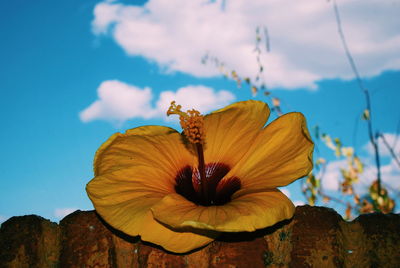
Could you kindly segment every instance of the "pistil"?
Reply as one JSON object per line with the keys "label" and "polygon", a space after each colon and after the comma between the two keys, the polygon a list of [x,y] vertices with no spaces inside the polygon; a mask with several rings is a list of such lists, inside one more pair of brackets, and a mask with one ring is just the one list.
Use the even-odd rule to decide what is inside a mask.
{"label": "pistil", "polygon": [[186,112],[181,111],[181,105],[176,105],[175,101],[173,101],[167,112],[167,115],[175,114],[179,115],[180,123],[184,135],[193,146],[197,154],[198,162],[197,168],[189,166],[184,167],[177,175],[176,180],[177,184],[175,188],[177,192],[184,196],[189,200],[203,206],[222,205],[229,201],[233,193],[240,189],[241,185],[240,180],[236,177],[232,177],[223,179],[230,169],[230,167],[222,163],[206,163],[204,156],[204,146],[205,141],[204,124],[204,118],[199,111],[193,109]]}
{"label": "pistil", "polygon": [[208,190],[208,184],[206,176],[205,165],[204,156],[203,147],[201,143],[196,143],[196,148],[198,156],[198,168],[200,176],[200,183],[201,193],[203,197],[207,203],[212,202],[209,197]]}
{"label": "pistil", "polygon": [[198,160],[198,170],[200,177],[200,182],[201,194],[207,202],[211,202],[208,191],[208,183],[207,181],[204,154],[203,146],[204,140],[204,119],[200,112],[194,109],[184,112],[181,110],[182,106],[175,103],[173,100],[167,112],[167,115],[175,114],[179,115],[180,120],[180,124],[183,130],[184,134],[190,143],[194,144],[197,152]]}

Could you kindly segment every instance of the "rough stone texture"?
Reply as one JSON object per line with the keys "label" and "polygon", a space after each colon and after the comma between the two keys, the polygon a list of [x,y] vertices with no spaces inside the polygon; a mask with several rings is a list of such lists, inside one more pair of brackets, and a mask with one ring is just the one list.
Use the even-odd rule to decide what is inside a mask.
{"label": "rough stone texture", "polygon": [[354,247],[352,251],[354,254],[360,247],[363,251],[362,258],[373,267],[380,267],[382,263],[387,267],[400,267],[400,224],[399,215],[387,214],[388,215],[378,214],[368,214],[366,215],[362,215],[355,220],[352,224],[361,226],[362,234],[361,240],[364,241],[363,245],[359,243],[358,248]]}
{"label": "rough stone texture", "polygon": [[0,231],[0,267],[183,267],[190,268],[223,267],[353,267],[400,267],[400,215],[390,214],[373,214],[363,215],[351,222],[344,221],[334,210],[322,207],[298,206],[293,219],[281,222],[271,227],[251,233],[225,233],[217,240],[205,247],[186,254],[173,254],[151,244],[142,242],[137,238],[127,236],[109,226],[93,211],[77,211],[64,218],[59,225],[37,216],[14,217],[2,224]]}
{"label": "rough stone texture", "polygon": [[53,267],[58,267],[59,262],[60,244],[60,229],[57,224],[36,215],[28,215],[30,216],[12,217],[1,225],[0,234],[0,267],[26,268],[36,267],[40,268]]}
{"label": "rough stone texture", "polygon": [[137,243],[138,239],[126,236],[104,223],[94,211],[77,211],[65,217],[60,223],[62,233],[62,237],[61,242],[62,248],[60,256],[60,267],[133,267],[137,260]]}
{"label": "rough stone texture", "polygon": [[291,252],[291,258],[290,265],[294,267],[322,267],[343,267],[343,259],[340,258],[342,249],[338,242],[338,237],[340,233],[340,228],[339,224],[342,219],[334,210],[318,207],[311,209],[308,207],[300,207],[296,210],[291,232],[291,240],[293,249]]}

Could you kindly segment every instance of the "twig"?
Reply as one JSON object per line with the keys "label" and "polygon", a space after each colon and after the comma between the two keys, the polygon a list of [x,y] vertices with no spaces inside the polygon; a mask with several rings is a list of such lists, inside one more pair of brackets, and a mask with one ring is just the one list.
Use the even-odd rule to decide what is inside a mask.
{"label": "twig", "polygon": [[391,154],[395,161],[398,165],[400,168],[400,161],[397,156],[393,150],[394,149],[390,146],[385,137],[382,133],[381,133],[377,136],[381,138],[384,144],[387,148]]}
{"label": "twig", "polygon": [[[319,191],[319,194],[324,197],[328,198],[330,200],[343,205],[346,206],[348,206],[348,203],[345,201],[341,199],[325,194],[323,191]],[[351,206],[353,210],[353,208],[355,207]]]}
{"label": "twig", "polygon": [[270,39],[268,29],[266,26],[263,27],[264,31],[265,43],[266,51],[269,52],[271,51],[270,43]]}
{"label": "twig", "polygon": [[400,192],[396,189],[393,188],[393,187],[386,183],[383,183],[383,184],[388,190],[392,191],[392,194],[398,197],[400,197]]}
{"label": "twig", "polygon": [[392,146],[393,148],[397,148],[396,147],[398,141],[398,139],[400,132],[400,118],[397,125],[397,127],[395,135],[395,139]]}
{"label": "twig", "polygon": [[356,78],[359,87],[365,96],[366,102],[366,108],[369,113],[369,118],[367,119],[369,139],[374,149],[375,155],[375,159],[377,170],[378,195],[380,195],[381,189],[381,177],[380,160],[378,144],[374,135],[372,124],[372,120],[371,113],[372,115],[371,105],[371,101],[370,94],[367,88],[364,87],[363,82],[357,68],[354,60],[351,54],[349,49],[342,29],[342,25],[339,12],[338,7],[335,0],[333,0],[333,4],[335,16],[338,28],[338,32],[344,49],[352,70]]}

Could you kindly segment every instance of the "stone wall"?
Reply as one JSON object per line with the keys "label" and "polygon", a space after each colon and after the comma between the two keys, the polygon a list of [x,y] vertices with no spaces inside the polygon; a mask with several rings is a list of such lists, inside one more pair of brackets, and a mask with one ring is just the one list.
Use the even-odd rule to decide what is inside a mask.
{"label": "stone wall", "polygon": [[13,217],[2,224],[0,231],[0,267],[148,267],[247,267],[400,267],[400,215],[392,214],[373,214],[363,215],[351,222],[344,221],[334,210],[322,207],[298,206],[293,219],[279,223],[275,226],[252,233],[228,233],[202,249],[186,254],[172,254],[150,244],[141,242],[138,238],[127,236],[113,229],[101,220],[94,211],[77,211],[67,216],[58,224],[35,215]]}

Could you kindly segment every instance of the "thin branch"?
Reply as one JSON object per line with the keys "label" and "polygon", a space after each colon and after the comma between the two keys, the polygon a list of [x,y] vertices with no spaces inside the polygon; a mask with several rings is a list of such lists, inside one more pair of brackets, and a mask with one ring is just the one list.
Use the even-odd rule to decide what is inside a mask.
{"label": "thin branch", "polygon": [[397,127],[395,135],[395,139],[392,146],[393,148],[397,148],[396,147],[398,141],[398,139],[400,132],[400,118],[397,125]]}
{"label": "thin branch", "polygon": [[391,191],[393,195],[395,195],[397,198],[400,197],[400,192],[396,189],[394,188],[390,185],[386,183],[383,183],[384,187]]}
{"label": "thin branch", "polygon": [[342,25],[340,16],[337,4],[336,5],[336,0],[333,0],[333,4],[335,15],[336,20],[338,28],[338,32],[340,36],[345,52],[351,66],[353,72],[354,72],[357,82],[359,86],[362,91],[366,91],[361,78],[360,76],[354,60],[351,54],[346,41],[342,28]]}
{"label": "thin branch", "polygon": [[[317,191],[319,195],[325,198],[327,198],[331,201],[335,202],[347,207],[350,206],[353,211],[357,212],[357,210],[356,206],[349,205],[349,203],[339,198],[326,194],[322,187],[322,185]],[[319,177],[320,181],[322,181],[325,175],[326,171],[326,165],[328,164],[324,163],[326,164],[322,164],[322,167],[319,173]]]}
{"label": "thin branch", "polygon": [[265,42],[265,45],[266,51],[269,52],[271,51],[270,43],[270,39],[268,29],[265,25],[263,28],[264,32]]}
{"label": "thin branch", "polygon": [[359,122],[360,114],[357,114],[354,119],[354,126],[353,133],[352,142],[354,145],[354,147],[357,147],[358,144],[357,139],[359,124]]}
{"label": "thin branch", "polygon": [[[325,194],[323,191],[319,191],[319,194],[322,196],[327,198],[331,201],[333,201],[339,204],[346,206],[348,206],[348,203],[345,201],[341,199],[337,198],[336,197]],[[350,207],[354,208],[353,206]]]}
{"label": "thin branch", "polygon": [[366,108],[369,113],[369,117],[367,120],[369,138],[372,145],[374,149],[375,155],[375,159],[377,170],[378,196],[380,195],[381,189],[381,175],[380,160],[378,144],[374,135],[372,124],[372,120],[371,113],[372,115],[371,105],[371,101],[370,94],[367,88],[365,88],[362,80],[357,68],[354,60],[349,49],[342,29],[342,25],[338,7],[335,0],[333,0],[333,4],[336,21],[337,22],[338,32],[344,49],[352,70],[354,74],[357,81],[359,87],[365,96],[366,102]]}
{"label": "thin branch", "polygon": [[381,133],[377,136],[381,138],[384,144],[387,148],[391,154],[393,158],[400,168],[400,161],[399,159],[393,150],[394,149],[390,146],[385,137],[382,133]]}

